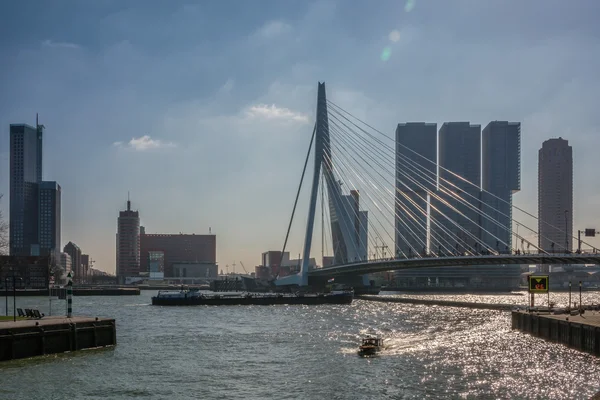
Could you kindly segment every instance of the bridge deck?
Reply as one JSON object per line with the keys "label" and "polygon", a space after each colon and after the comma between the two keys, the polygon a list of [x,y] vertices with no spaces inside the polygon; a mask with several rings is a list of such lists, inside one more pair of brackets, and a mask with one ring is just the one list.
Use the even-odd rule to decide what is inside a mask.
{"label": "bridge deck", "polygon": [[354,274],[364,274],[394,270],[441,267],[484,265],[493,265],[520,264],[527,265],[540,264],[545,265],[558,264],[562,265],[581,264],[600,264],[600,254],[595,253],[587,254],[572,254],[531,254],[497,255],[456,256],[448,257],[428,257],[404,259],[395,259],[360,262],[315,269],[308,272],[309,276],[330,276]]}

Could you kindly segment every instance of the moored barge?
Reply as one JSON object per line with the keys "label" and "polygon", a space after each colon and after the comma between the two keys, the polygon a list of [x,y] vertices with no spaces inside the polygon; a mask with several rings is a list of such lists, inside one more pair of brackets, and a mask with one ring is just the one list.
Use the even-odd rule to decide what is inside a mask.
{"label": "moored barge", "polygon": [[353,291],[334,291],[330,293],[317,294],[301,293],[290,294],[276,293],[206,294],[201,293],[197,290],[182,290],[177,292],[169,291],[159,291],[157,296],[152,297],[152,305],[171,306],[214,305],[311,305],[334,304],[351,304],[353,299]]}

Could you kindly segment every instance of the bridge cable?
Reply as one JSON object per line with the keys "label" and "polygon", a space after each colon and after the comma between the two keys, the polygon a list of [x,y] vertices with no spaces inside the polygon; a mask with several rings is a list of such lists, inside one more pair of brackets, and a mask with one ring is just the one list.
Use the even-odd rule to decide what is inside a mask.
{"label": "bridge cable", "polygon": [[279,276],[279,273],[281,269],[281,263],[282,263],[288,239],[292,224],[300,193],[308,162],[310,155],[311,150],[314,140],[316,133],[316,123],[315,123],[308,150],[303,169],[296,197],[293,208],[292,213],[285,238],[278,269],[277,275],[275,278],[276,280]]}
{"label": "bridge cable", "polygon": [[[516,209],[550,227],[557,230],[558,232],[568,234],[563,229],[559,228],[548,222],[542,220],[537,216],[503,199],[471,182],[450,170],[436,163],[410,148],[400,143],[398,144],[420,157],[433,164],[461,180],[477,188],[481,191]],[[363,121],[353,115],[331,101],[327,100],[330,104],[358,121],[386,138],[395,143],[395,140]],[[534,233],[539,234],[539,233],[523,224],[518,224],[530,230]],[[582,240],[581,242],[589,246],[594,247],[589,243]],[[573,239],[578,239],[573,235],[571,233],[570,238]],[[560,247],[566,248],[564,245]]]}

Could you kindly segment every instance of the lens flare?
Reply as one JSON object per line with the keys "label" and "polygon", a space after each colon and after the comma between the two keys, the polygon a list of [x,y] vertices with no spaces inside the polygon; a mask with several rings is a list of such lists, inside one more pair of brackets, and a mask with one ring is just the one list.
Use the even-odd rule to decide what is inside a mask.
{"label": "lens flare", "polygon": [[416,0],[407,0],[406,4],[405,2],[405,8],[404,6],[405,12],[410,12],[414,9],[416,2]]}
{"label": "lens flare", "polygon": [[390,32],[388,37],[390,41],[394,42],[398,42],[399,41],[401,36],[400,37],[400,33],[398,30],[394,30]]}
{"label": "lens flare", "polygon": [[389,47],[385,47],[382,52],[381,55],[381,60],[384,61],[388,61],[391,55],[391,48]]}

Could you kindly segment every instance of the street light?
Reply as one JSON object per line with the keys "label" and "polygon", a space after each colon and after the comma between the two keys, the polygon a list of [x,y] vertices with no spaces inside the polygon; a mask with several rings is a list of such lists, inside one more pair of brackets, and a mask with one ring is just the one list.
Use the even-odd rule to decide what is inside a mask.
{"label": "street light", "polygon": [[[14,268],[11,266],[9,269],[10,272],[12,272],[13,290],[13,322],[16,322],[16,279]],[[6,314],[8,317],[8,287],[7,282],[9,278],[10,277],[5,277],[6,310]],[[17,278],[22,281],[22,278]]]}

